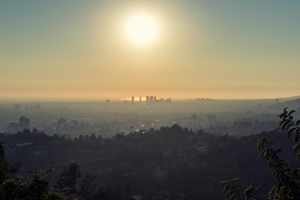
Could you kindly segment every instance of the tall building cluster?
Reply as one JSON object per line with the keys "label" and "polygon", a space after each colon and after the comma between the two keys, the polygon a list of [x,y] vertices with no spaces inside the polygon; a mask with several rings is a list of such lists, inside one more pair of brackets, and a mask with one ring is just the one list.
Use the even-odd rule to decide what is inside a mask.
{"label": "tall building cluster", "polygon": [[[15,106],[15,110],[21,110],[21,105],[20,104],[16,104]],[[41,108],[41,106],[39,105],[35,105],[34,108],[36,110],[40,110]],[[26,106],[25,108],[26,110],[30,109],[33,110],[33,106],[28,106],[30,107]]]}
{"label": "tall building cluster", "polygon": [[29,131],[30,127],[30,119],[29,119],[25,117],[20,117],[18,124],[17,122],[12,122],[8,123],[8,131],[11,133],[15,133],[19,131],[23,131],[24,129],[28,129]]}
{"label": "tall building cluster", "polygon": [[29,119],[25,117],[20,117],[19,122],[19,130],[21,131],[25,129],[30,129],[30,119]]}
{"label": "tall building cluster", "polygon": [[[163,98],[157,99],[156,96],[146,96],[146,103],[160,103],[164,102],[171,103],[171,98],[165,99]],[[131,102],[134,103],[135,101],[135,100],[133,96],[132,95]],[[139,100],[139,102],[142,102],[142,98],[140,95]]]}

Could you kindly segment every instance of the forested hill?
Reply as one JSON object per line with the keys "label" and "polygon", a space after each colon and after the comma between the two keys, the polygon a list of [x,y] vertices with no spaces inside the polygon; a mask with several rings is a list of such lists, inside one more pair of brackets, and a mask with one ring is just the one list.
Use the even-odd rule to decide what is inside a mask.
{"label": "forested hill", "polygon": [[[34,165],[44,170],[51,164],[54,168],[53,175],[59,178],[64,168],[75,162],[82,174],[96,176],[90,181],[98,186],[89,191],[91,200],[99,191],[105,192],[102,186],[108,188],[107,192],[115,193],[125,198],[136,198],[140,196],[146,199],[156,199],[160,198],[171,199],[223,199],[223,194],[220,182],[240,176],[248,186],[252,181],[258,182],[263,186],[263,190],[268,190],[273,177],[266,170],[266,163],[262,163],[256,151],[257,139],[263,135],[270,140],[274,139],[276,147],[283,147],[284,152],[291,151],[291,142],[284,133],[278,130],[242,137],[212,134],[201,130],[196,133],[176,125],[169,127],[162,127],[158,130],[143,130],[126,135],[118,133],[112,138],[104,139],[93,134],[78,138],[69,138],[65,136],[49,136],[36,130],[32,132],[25,131],[12,135],[0,135],[1,140],[4,144],[9,160],[23,162],[23,170],[29,166]],[[82,175],[75,187],[74,194],[81,195],[81,180],[84,180]],[[107,199],[117,199],[113,195]],[[54,178],[52,185],[57,182]]]}

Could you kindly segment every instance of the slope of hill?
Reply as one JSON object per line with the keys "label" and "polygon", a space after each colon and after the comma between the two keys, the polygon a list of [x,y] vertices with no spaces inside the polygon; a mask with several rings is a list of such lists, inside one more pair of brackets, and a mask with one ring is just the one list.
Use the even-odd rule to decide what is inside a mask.
{"label": "slope of hill", "polygon": [[281,103],[277,103],[279,104],[272,105],[267,108],[269,112],[270,111],[279,113],[286,107],[288,107],[290,111],[291,110],[299,110],[300,108],[300,98],[296,98],[298,99],[288,101]]}

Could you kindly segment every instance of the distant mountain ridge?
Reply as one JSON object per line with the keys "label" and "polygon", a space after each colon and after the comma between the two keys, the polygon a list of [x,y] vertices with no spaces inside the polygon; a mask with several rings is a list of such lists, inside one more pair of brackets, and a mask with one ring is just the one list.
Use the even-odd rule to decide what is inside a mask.
{"label": "distant mountain ridge", "polygon": [[296,96],[288,97],[278,98],[280,101],[281,99],[287,101],[295,100],[300,98],[300,95]]}
{"label": "distant mountain ridge", "polygon": [[270,111],[277,112],[282,112],[285,107],[288,107],[288,110],[299,110],[300,108],[300,98],[296,98],[298,99],[291,100],[281,103],[280,103],[273,105],[269,106],[268,110]]}

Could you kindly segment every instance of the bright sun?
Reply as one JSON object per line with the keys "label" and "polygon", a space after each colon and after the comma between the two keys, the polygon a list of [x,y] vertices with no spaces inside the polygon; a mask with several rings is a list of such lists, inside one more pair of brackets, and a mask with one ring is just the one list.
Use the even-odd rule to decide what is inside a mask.
{"label": "bright sun", "polygon": [[156,37],[158,33],[158,27],[156,23],[152,18],[147,15],[141,14],[132,17],[127,21],[125,29],[127,37],[132,41],[140,45],[145,45],[151,43]]}

